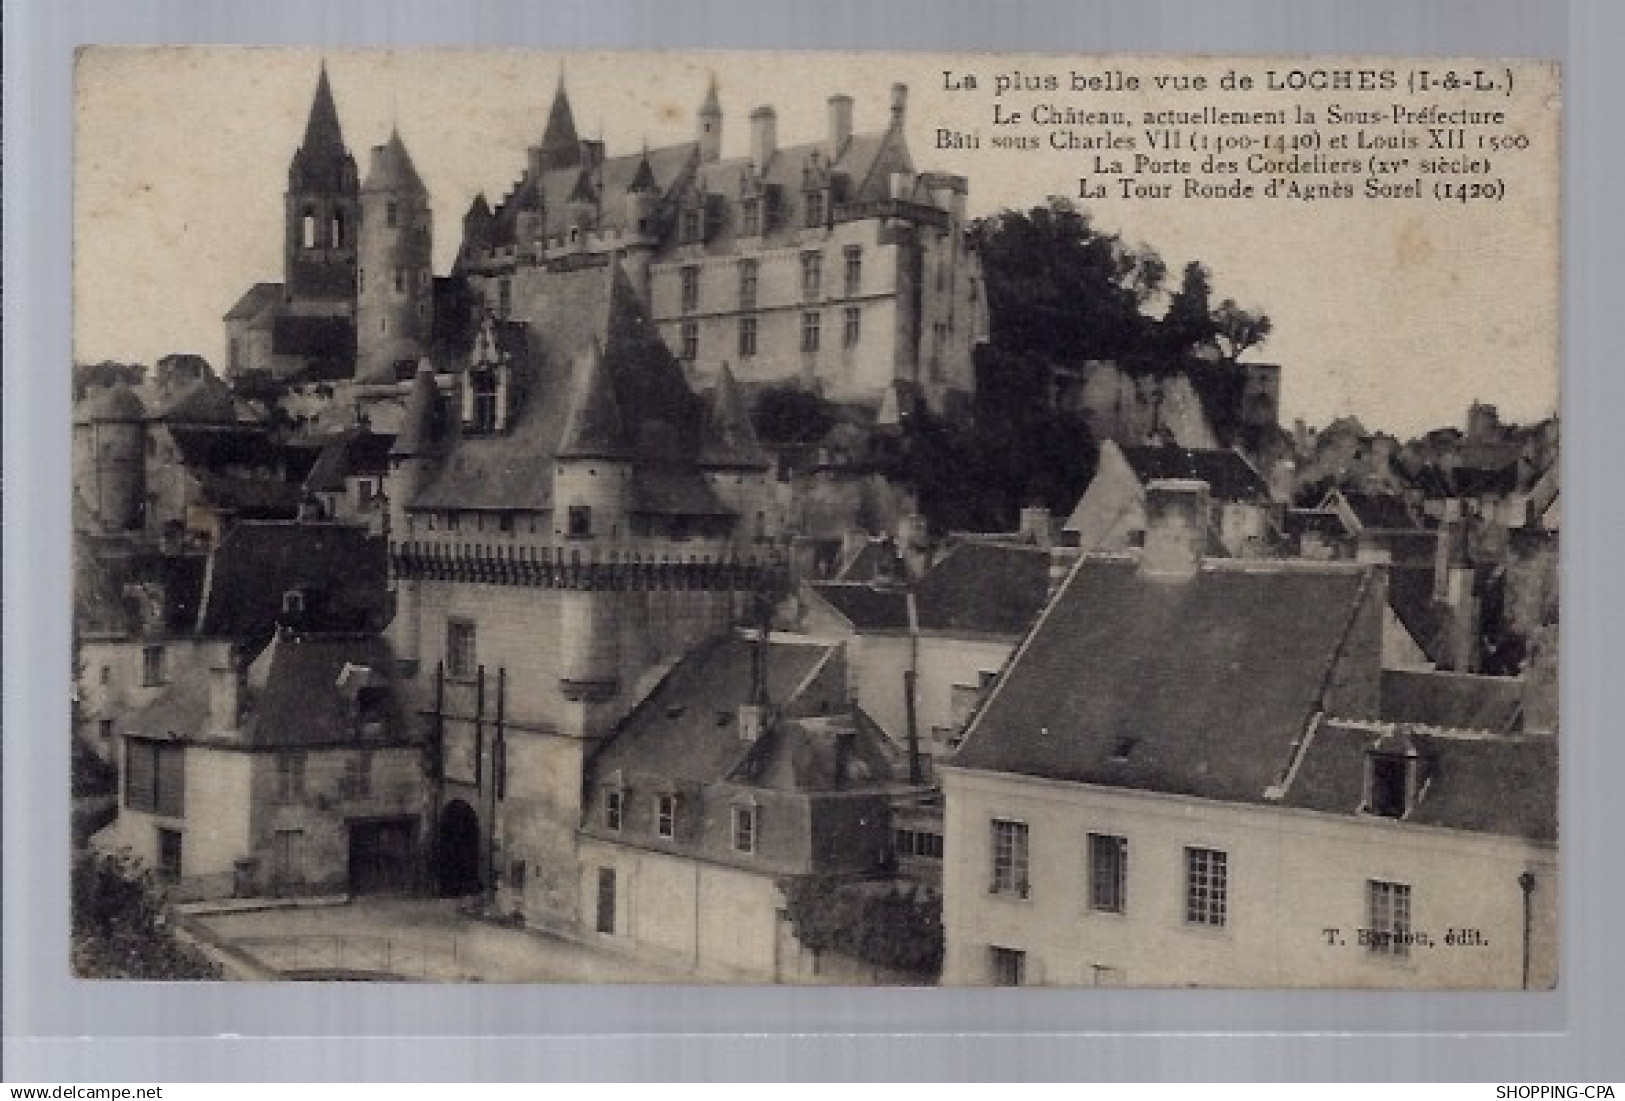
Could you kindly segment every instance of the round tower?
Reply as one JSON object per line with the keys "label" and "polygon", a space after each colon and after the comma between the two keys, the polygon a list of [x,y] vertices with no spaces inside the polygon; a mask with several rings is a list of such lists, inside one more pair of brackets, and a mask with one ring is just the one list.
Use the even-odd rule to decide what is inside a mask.
{"label": "round tower", "polygon": [[370,169],[360,191],[362,212],[357,283],[358,378],[371,382],[395,381],[404,375],[397,365],[404,364],[409,372],[428,348],[433,312],[432,223],[428,194],[397,131],[393,131],[387,143],[372,149]]}
{"label": "round tower", "polygon": [[76,411],[73,424],[74,469],[81,496],[105,532],[140,530],[144,525],[145,459],[145,407],[125,382],[120,381],[87,396]]}

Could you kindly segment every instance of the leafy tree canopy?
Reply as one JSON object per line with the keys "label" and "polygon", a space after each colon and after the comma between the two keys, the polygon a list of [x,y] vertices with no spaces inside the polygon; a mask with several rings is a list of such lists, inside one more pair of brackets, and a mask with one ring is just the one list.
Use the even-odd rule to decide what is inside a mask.
{"label": "leafy tree canopy", "polygon": [[216,979],[222,977],[221,968],[197,948],[178,939],[166,925],[163,896],[148,871],[127,853],[86,852],[77,853],[72,868],[71,895],[72,921],[71,951],[74,974],[84,978],[127,978],[153,980]]}

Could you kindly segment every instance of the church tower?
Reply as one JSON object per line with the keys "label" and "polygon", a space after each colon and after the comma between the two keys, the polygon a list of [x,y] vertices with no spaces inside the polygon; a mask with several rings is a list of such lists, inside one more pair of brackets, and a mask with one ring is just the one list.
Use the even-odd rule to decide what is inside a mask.
{"label": "church tower", "polygon": [[577,168],[582,166],[581,145],[573,119],[573,115],[561,72],[541,142],[529,149],[529,164],[531,177],[536,178],[550,171],[567,168]]}
{"label": "church tower", "polygon": [[433,312],[432,221],[428,193],[397,130],[393,130],[387,143],[373,148],[368,174],[360,192],[361,214],[357,284],[358,378],[366,382],[390,382],[406,378],[428,349]]}
{"label": "church tower", "polygon": [[713,163],[720,160],[723,116],[714,73],[709,80],[706,96],[697,114],[697,141],[701,163]]}
{"label": "church tower", "polygon": [[358,181],[356,163],[344,145],[325,63],[321,70],[304,137],[289,166],[285,205],[284,294],[297,313],[346,316],[354,312],[356,247],[359,225]]}

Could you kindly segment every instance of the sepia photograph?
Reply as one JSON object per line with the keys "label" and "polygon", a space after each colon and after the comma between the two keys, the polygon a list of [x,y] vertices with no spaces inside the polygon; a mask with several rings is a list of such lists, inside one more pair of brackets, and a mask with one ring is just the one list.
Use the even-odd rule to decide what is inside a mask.
{"label": "sepia photograph", "polygon": [[1552,990],[1560,983],[1559,700],[1561,78],[1555,63],[1516,60],[87,46],[74,65],[71,617],[71,975],[100,980]]}

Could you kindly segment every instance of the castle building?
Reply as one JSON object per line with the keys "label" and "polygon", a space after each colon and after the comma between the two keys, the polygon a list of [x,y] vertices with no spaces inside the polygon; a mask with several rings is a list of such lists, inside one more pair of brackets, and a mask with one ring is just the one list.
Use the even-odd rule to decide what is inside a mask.
{"label": "castle building", "polygon": [[[768,571],[773,548],[756,520],[767,494],[765,461],[741,407],[724,393],[709,404],[692,391],[616,257],[604,256],[539,276],[523,306],[528,323],[484,317],[464,369],[447,379],[425,361],[414,379],[390,459],[391,553],[397,600],[391,640],[413,683],[438,756],[436,849],[440,891],[453,895],[484,887],[535,924],[574,929],[579,911],[576,849],[586,761],[594,745],[696,644],[730,629]],[[522,888],[499,883],[498,870],[522,864],[531,872]]]}
{"label": "castle building", "polygon": [[855,133],[853,100],[841,94],[828,100],[828,132],[816,140],[781,147],[772,106],[753,110],[749,153],[724,159],[721,140],[723,113],[714,81],[697,115],[694,141],[610,157],[601,142],[578,138],[568,97],[561,81],[544,132],[516,186],[494,209],[479,195],[465,217],[459,268],[499,317],[519,316],[537,281],[588,256],[618,252],[665,341],[697,385],[710,386],[726,364],[745,385],[794,384],[821,391],[834,400],[882,405],[888,394],[947,413],[965,408],[974,391],[973,349],[988,333],[979,264],[965,237],[966,182],[962,177],[916,171],[905,137],[906,87],[894,86],[886,126],[874,132]]}

